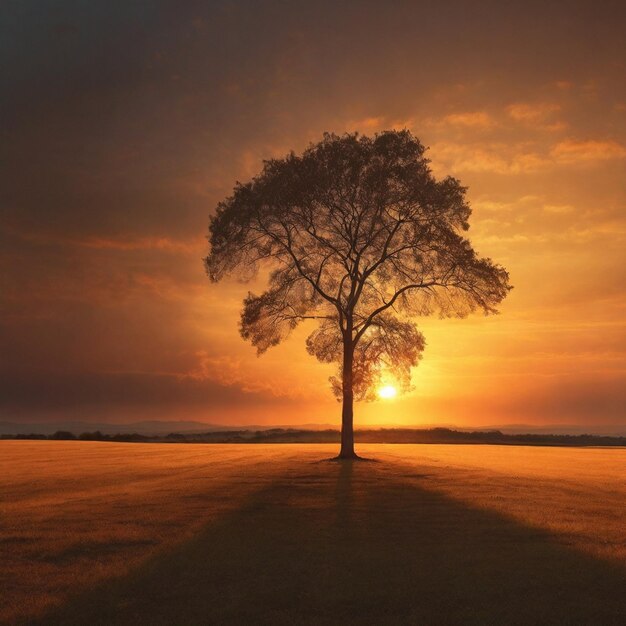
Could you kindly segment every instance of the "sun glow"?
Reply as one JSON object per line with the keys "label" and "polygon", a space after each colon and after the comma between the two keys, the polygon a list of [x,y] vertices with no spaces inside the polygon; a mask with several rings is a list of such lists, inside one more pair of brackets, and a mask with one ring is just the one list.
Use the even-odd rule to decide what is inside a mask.
{"label": "sun glow", "polygon": [[378,390],[378,396],[384,399],[389,399],[393,398],[397,395],[397,391],[395,387],[391,385],[387,385],[382,387]]}

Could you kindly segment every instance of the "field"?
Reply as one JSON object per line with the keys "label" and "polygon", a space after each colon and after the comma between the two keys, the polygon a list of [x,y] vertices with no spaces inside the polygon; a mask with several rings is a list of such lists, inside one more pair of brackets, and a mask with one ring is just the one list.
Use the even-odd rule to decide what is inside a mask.
{"label": "field", "polygon": [[0,622],[83,624],[178,624],[235,623],[307,624],[333,623],[500,624],[623,624],[626,618],[626,450],[463,445],[361,445],[358,452],[378,462],[340,463],[326,461],[337,451],[336,445],[208,445],[27,441],[1,441],[0,450]]}

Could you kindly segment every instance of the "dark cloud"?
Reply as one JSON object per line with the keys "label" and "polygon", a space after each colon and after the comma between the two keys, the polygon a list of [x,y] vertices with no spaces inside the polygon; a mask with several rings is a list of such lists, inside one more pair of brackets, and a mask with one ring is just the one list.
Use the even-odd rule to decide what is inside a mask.
{"label": "dark cloud", "polygon": [[157,418],[192,417],[222,422],[228,414],[245,415],[273,414],[277,409],[290,408],[294,413],[298,403],[292,399],[276,397],[266,393],[244,391],[234,386],[226,386],[207,380],[198,380],[162,374],[133,373],[71,372],[66,373],[32,372],[22,375],[14,373],[4,374],[0,383],[0,414],[8,419],[25,419],[57,417],[88,419],[99,416]]}

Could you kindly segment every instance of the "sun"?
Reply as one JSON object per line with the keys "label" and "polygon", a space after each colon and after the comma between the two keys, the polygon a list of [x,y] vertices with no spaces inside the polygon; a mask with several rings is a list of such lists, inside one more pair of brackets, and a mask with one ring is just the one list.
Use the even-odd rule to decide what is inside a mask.
{"label": "sun", "polygon": [[393,398],[397,395],[397,391],[395,387],[391,385],[387,385],[382,387],[378,390],[378,396],[384,399],[389,399]]}

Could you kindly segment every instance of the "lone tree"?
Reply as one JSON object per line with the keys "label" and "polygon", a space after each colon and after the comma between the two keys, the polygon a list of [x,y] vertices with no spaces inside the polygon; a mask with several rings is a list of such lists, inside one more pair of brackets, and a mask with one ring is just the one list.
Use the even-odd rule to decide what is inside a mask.
{"label": "lone tree", "polygon": [[339,364],[338,376],[331,378],[333,390],[342,400],[342,422],[340,458],[354,458],[353,400],[371,399],[380,380],[390,371],[404,390],[410,386],[410,369],[417,364],[426,342],[410,318],[438,313],[442,317],[463,317],[477,309],[493,314],[510,289],[506,270],[489,259],[479,258],[462,232],[467,230],[471,210],[465,200],[465,188],[452,176],[436,181],[424,156],[425,148],[409,131],[385,131],[373,137],[325,134],[322,141],[307,148],[301,156],[292,153],[284,158],[265,161],[262,173],[246,184],[237,183],[232,196],[219,204],[210,224],[210,253],[204,262],[210,279],[215,282],[231,272],[243,279],[253,278],[261,263],[271,268],[268,290],[260,295],[249,293],[243,304],[240,326],[241,336],[256,346],[259,355],[280,342],[304,319],[319,320],[318,328],[307,338],[307,350],[321,361]]}

